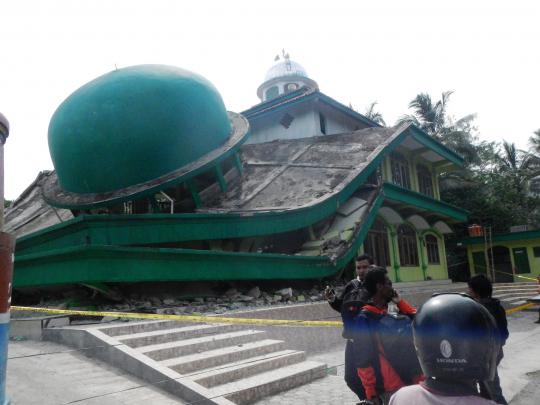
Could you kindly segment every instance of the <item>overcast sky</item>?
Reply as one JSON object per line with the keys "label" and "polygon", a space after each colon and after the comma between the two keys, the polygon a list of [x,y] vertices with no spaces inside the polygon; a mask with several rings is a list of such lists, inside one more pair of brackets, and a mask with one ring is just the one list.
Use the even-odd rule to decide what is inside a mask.
{"label": "overcast sky", "polygon": [[291,1],[135,1],[94,0],[90,1],[0,0],[0,111],[10,120],[11,132],[5,147],[5,198],[14,199],[34,180],[40,170],[53,168],[47,147],[47,129],[51,114],[68,95],[87,82],[118,67],[149,63],[175,65],[202,74],[218,88],[229,110],[240,112],[257,103],[256,88],[260,85],[276,54],[284,47],[294,61],[300,62],[324,93],[362,112],[375,100],[387,123],[393,124],[396,119],[407,112],[408,103],[420,92],[428,92],[437,100],[442,91],[453,90],[449,112],[457,117],[477,112],[480,137],[487,140],[510,140],[527,149],[529,136],[540,127],[540,1],[432,1]]}

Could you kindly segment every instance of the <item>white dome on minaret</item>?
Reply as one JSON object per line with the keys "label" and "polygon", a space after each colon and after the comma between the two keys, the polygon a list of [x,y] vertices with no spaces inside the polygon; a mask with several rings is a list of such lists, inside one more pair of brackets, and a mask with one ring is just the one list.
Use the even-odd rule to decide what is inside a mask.
{"label": "white dome on minaret", "polygon": [[275,59],[277,61],[268,71],[265,77],[265,81],[261,84],[257,90],[257,94],[261,101],[266,101],[287,93],[297,90],[302,87],[306,86],[314,89],[318,89],[318,84],[313,80],[309,78],[305,69],[298,63],[290,59],[288,54],[283,51],[282,56],[277,55]]}

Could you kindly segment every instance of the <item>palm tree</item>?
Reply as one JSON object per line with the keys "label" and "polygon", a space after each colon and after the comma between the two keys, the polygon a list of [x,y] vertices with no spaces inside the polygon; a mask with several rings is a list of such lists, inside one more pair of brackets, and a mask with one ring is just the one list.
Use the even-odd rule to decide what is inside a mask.
{"label": "palm tree", "polygon": [[540,129],[539,129],[535,131],[534,130],[534,135],[529,138],[529,141],[533,149],[533,151],[540,154]]}
{"label": "palm tree", "polygon": [[433,102],[429,94],[425,93],[418,94],[409,104],[409,108],[413,110],[413,114],[403,116],[398,120],[397,124],[410,122],[464,157],[466,164],[481,164],[481,160],[479,156],[479,148],[473,143],[476,139],[474,121],[476,118],[476,114],[469,114],[457,120],[447,114],[447,108],[452,91],[447,91],[442,93],[440,100]]}
{"label": "palm tree", "polygon": [[398,120],[398,123],[411,122],[423,130],[430,135],[436,138],[441,138],[447,130],[449,126],[449,118],[446,114],[447,105],[450,97],[453,92],[451,91],[442,92],[441,100],[434,103],[428,93],[420,93],[410,102],[409,107],[415,112],[411,115],[405,115]]}
{"label": "palm tree", "polygon": [[383,126],[386,126],[386,124],[381,113],[374,110],[377,103],[377,101],[373,102],[366,108],[366,112],[364,113],[364,117],[365,116],[376,123],[377,123]]}
{"label": "palm tree", "polygon": [[531,180],[540,175],[540,158],[530,153],[517,149],[514,143],[503,141],[503,152],[500,161],[499,173],[508,176],[512,178],[515,191],[519,193],[528,192]]}

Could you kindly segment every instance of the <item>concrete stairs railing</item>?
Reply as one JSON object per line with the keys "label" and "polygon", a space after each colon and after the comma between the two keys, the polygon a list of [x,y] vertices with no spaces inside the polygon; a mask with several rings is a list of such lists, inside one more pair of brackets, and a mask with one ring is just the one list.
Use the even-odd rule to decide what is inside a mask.
{"label": "concrete stairs railing", "polygon": [[498,298],[504,307],[509,308],[516,306],[522,305],[527,303],[527,299],[538,294],[539,285],[535,282],[520,282],[516,283],[497,283],[493,285],[493,297]]}
{"label": "concrete stairs railing", "polygon": [[[450,280],[440,280],[438,281],[402,283],[394,283],[394,287],[399,291],[401,295],[414,304],[418,306],[430,297],[432,293],[453,292],[467,292],[468,288],[467,283],[451,283]],[[518,282],[514,283],[497,283],[493,284],[493,297],[498,298],[506,309],[521,305],[526,303],[527,299],[538,294],[539,285],[535,282]]]}
{"label": "concrete stairs railing", "polygon": [[182,324],[172,321],[154,321],[113,324],[106,326],[53,328],[44,330],[44,338],[77,346],[95,347],[93,354],[110,363],[142,378],[163,388],[185,400],[211,404],[248,404],[270,395],[299,386],[326,375],[326,364],[306,360],[305,351],[287,350],[284,341],[266,338],[266,332],[250,329],[245,326],[225,324]]}

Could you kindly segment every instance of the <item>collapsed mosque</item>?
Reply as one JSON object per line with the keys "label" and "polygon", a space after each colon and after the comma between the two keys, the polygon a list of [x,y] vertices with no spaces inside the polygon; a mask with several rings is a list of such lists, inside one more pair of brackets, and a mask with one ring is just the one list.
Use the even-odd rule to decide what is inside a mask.
{"label": "collapsed mosque", "polygon": [[269,70],[257,93],[262,102],[240,114],[227,111],[218,91],[204,77],[176,67],[159,65],[140,65],[112,71],[80,87],[59,106],[49,123],[49,147],[55,170],[41,172],[35,181],[15,200],[6,214],[6,231],[17,235],[14,277],[14,288],[75,284],[123,283],[157,281],[307,279],[319,279],[337,274],[362,250],[372,254],[379,265],[386,266],[393,281],[412,281],[448,278],[444,240],[453,224],[467,220],[467,212],[440,200],[438,175],[463,164],[461,157],[411,124],[385,128],[324,94],[301,66],[286,55]]}

